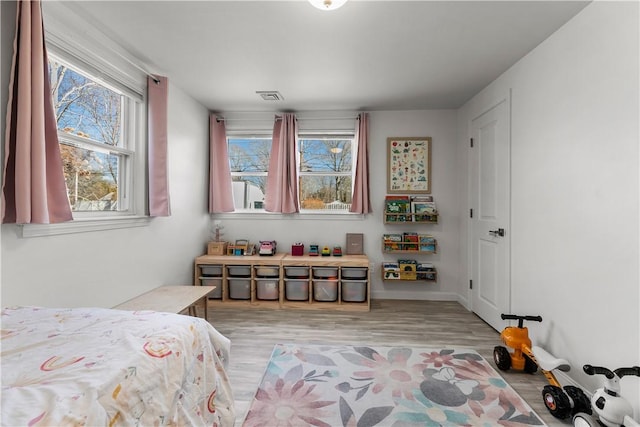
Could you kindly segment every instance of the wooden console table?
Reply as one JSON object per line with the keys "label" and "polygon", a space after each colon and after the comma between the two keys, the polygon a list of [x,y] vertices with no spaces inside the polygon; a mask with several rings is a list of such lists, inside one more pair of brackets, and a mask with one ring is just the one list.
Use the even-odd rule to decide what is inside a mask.
{"label": "wooden console table", "polygon": [[190,315],[197,315],[195,309],[198,304],[203,308],[204,315],[204,319],[208,321],[207,312],[207,295],[215,289],[215,286],[205,286],[179,285],[177,286],[163,286],[151,290],[114,307],[114,309],[127,310],[150,310],[163,312],[180,313],[188,309]]}

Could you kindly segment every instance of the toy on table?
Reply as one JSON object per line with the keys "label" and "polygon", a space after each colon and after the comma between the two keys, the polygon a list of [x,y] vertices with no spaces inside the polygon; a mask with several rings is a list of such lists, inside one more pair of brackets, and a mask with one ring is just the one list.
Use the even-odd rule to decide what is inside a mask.
{"label": "toy on table", "polygon": [[340,246],[334,246],[333,251],[333,256],[339,257],[342,256],[342,250]]}
{"label": "toy on table", "polygon": [[328,246],[324,246],[322,249],[321,256],[329,256],[331,255],[331,251],[329,247]]}
{"label": "toy on table", "polygon": [[264,256],[270,256],[275,255],[276,251],[276,241],[270,240],[266,241],[260,241],[259,255]]}
{"label": "toy on table", "polygon": [[304,253],[304,244],[302,243],[293,243],[292,246],[291,255],[294,256],[302,256]]}
{"label": "toy on table", "polygon": [[592,408],[595,414],[581,412],[574,415],[573,420],[573,425],[580,427],[599,427],[603,425],[609,427],[638,427],[640,424],[633,419],[633,409],[630,403],[620,395],[620,381],[623,376],[640,376],[640,366],[618,368],[612,371],[607,368],[598,366],[584,365],[582,370],[588,375],[604,375],[605,381],[603,387],[597,389],[593,394],[591,398]]}
{"label": "toy on table", "polygon": [[309,246],[309,256],[319,256],[319,247],[320,246],[313,244]]}
{"label": "toy on table", "polygon": [[234,244],[229,244],[227,247],[227,255],[234,255],[238,256],[243,255],[247,255],[251,253],[250,245],[248,240],[244,239],[237,239]]}
{"label": "toy on table", "polygon": [[545,405],[551,414],[558,419],[564,419],[580,412],[591,413],[589,400],[581,388],[568,385],[563,388],[552,371],[558,369],[566,372],[570,370],[570,365],[566,360],[556,358],[540,347],[532,345],[527,328],[523,326],[524,320],[542,322],[542,316],[525,316],[501,314],[502,320],[518,320],[518,327],[507,326],[500,334],[501,339],[506,346],[510,347],[514,350],[511,354],[504,346],[495,346],[493,354],[495,363],[498,368],[505,371],[511,368],[529,373],[535,373],[540,366],[541,371],[550,384],[543,388],[542,394]]}

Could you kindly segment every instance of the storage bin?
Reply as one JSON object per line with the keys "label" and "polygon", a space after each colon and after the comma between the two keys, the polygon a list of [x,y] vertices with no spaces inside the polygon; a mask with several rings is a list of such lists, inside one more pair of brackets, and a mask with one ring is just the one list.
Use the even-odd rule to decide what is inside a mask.
{"label": "storage bin", "polygon": [[305,301],[309,299],[309,280],[289,279],[285,279],[285,297],[287,300],[298,301]]}
{"label": "storage bin", "polygon": [[232,279],[228,279],[229,289],[229,297],[232,299],[248,300],[251,296],[250,284],[251,280],[249,279],[242,279],[234,278]]}
{"label": "storage bin", "polygon": [[314,280],[313,284],[314,292],[314,299],[317,301],[337,301],[338,280]]}
{"label": "storage bin", "polygon": [[222,265],[200,265],[201,273],[204,276],[213,276],[218,277],[222,276],[223,271],[222,269]]}
{"label": "storage bin", "polygon": [[227,242],[209,242],[208,245],[207,250],[207,254],[210,255],[224,255],[226,252],[227,246]]}
{"label": "storage bin", "polygon": [[280,273],[279,266],[255,266],[255,271],[256,277],[268,277],[270,278],[275,277],[279,277]]}
{"label": "storage bin", "polygon": [[342,301],[349,302],[363,302],[366,300],[367,280],[342,280],[341,285],[341,293]]}
{"label": "storage bin", "polygon": [[313,273],[313,277],[316,278],[326,278],[337,279],[338,275],[338,267],[312,267]]}
{"label": "storage bin", "polygon": [[284,267],[285,271],[285,277],[292,278],[298,278],[296,279],[304,278],[308,278],[309,276],[309,267],[301,266],[286,266]]}
{"label": "storage bin", "polygon": [[250,277],[251,275],[251,267],[248,265],[229,265],[228,267],[227,265],[228,276],[235,277]]}
{"label": "storage bin", "polygon": [[366,279],[368,270],[366,267],[343,267],[341,271],[341,277],[347,279]]}
{"label": "storage bin", "polygon": [[222,299],[222,278],[212,278],[202,276],[204,277],[200,277],[201,285],[204,286],[214,286],[217,288],[206,296],[210,299]]}
{"label": "storage bin", "polygon": [[278,279],[256,279],[256,289],[257,299],[262,300],[277,300],[279,296],[278,287],[279,283]]}

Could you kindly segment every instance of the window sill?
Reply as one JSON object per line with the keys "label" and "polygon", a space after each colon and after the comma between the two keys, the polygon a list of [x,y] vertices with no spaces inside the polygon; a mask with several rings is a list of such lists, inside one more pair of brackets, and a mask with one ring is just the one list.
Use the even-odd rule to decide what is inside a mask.
{"label": "window sill", "polygon": [[212,214],[216,219],[235,219],[239,220],[246,219],[253,220],[257,219],[264,220],[281,220],[285,219],[290,220],[312,220],[316,221],[321,220],[338,220],[342,221],[349,220],[360,220],[364,219],[365,215],[361,214],[345,212],[327,212],[319,213],[316,211],[304,211],[299,213],[289,214],[273,213],[262,210],[246,210],[233,212]]}
{"label": "window sill", "polygon": [[122,217],[85,218],[57,224],[27,224],[21,225],[23,238],[38,237],[100,231],[147,226],[152,218],[144,216],[120,216]]}

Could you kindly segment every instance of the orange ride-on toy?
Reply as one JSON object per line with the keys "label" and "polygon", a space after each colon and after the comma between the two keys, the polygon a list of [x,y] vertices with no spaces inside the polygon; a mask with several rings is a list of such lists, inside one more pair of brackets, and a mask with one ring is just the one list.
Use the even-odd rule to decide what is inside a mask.
{"label": "orange ride-on toy", "polygon": [[528,333],[528,328],[523,326],[524,320],[542,322],[542,316],[523,316],[502,314],[501,319],[506,320],[518,320],[518,327],[507,326],[500,334],[502,342],[513,350],[512,354],[503,346],[494,346],[494,362],[500,370],[506,371],[512,368],[529,373],[535,373],[539,367],[549,384],[543,388],[542,394],[545,405],[551,414],[556,418],[563,419],[570,417],[579,412],[591,413],[591,406],[588,398],[580,388],[568,385],[563,388],[553,373],[555,369],[570,371],[570,365],[563,359],[556,358],[540,347],[532,346]]}

